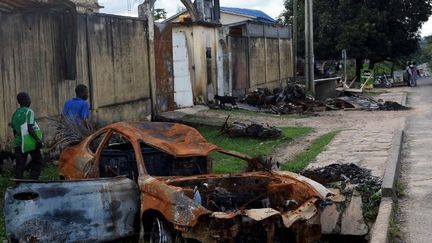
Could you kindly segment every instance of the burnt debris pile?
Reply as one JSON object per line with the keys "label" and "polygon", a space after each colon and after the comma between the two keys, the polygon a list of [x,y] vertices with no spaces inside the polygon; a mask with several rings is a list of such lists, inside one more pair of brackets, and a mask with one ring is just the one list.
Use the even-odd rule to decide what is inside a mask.
{"label": "burnt debris pile", "polygon": [[321,102],[315,100],[313,97],[307,96],[304,90],[300,85],[294,84],[290,84],[283,89],[274,89],[272,93],[267,89],[257,89],[251,92],[244,97],[241,101],[242,102],[252,106],[257,107],[261,110],[271,113],[276,114],[291,114],[308,112],[313,111],[322,111],[326,109],[325,104]]}
{"label": "burnt debris pile", "polygon": [[257,111],[281,115],[286,114],[298,114],[312,112],[319,112],[329,110],[348,110],[387,111],[393,111],[406,110],[411,109],[396,102],[390,101],[384,101],[380,99],[376,100],[370,97],[363,95],[345,91],[340,93],[338,97],[334,98],[330,98],[324,101],[320,101],[311,96],[306,94],[303,86],[296,84],[290,84],[282,89],[277,88],[272,92],[267,89],[259,88],[252,91],[247,94],[243,98],[237,100],[241,103],[238,107],[236,103],[237,98],[230,96],[215,96],[216,102],[219,106],[210,106],[213,108],[218,108],[223,109],[228,108],[223,104],[227,103],[231,105],[230,109],[237,107],[253,111]]}
{"label": "burnt debris pile", "polygon": [[376,110],[390,111],[409,110],[410,108],[402,105],[396,102],[390,101],[376,100],[372,98],[364,96],[359,95],[355,95],[350,93],[345,92],[342,96],[332,99],[327,99],[326,104],[327,108],[334,110],[347,109],[359,110],[378,111]]}
{"label": "burnt debris pile", "polygon": [[370,170],[360,167],[354,164],[332,164],[325,167],[312,170],[303,171],[302,175],[312,179],[324,185],[332,185],[332,183],[342,182],[352,184],[364,184],[366,183],[374,187],[378,186],[378,189],[381,185],[381,181],[379,178],[372,176]]}
{"label": "burnt debris pile", "polygon": [[228,122],[230,116],[229,115],[225,122],[220,131],[220,134],[226,134],[231,137],[245,137],[260,138],[264,139],[269,138],[278,138],[282,136],[282,132],[279,128],[265,124],[258,123],[251,121],[238,121]]}
{"label": "burnt debris pile", "polygon": [[360,167],[354,164],[334,164],[321,168],[305,171],[301,174],[324,185],[331,190],[334,194],[332,198],[333,203],[325,208],[321,217],[323,228],[323,233],[331,235],[338,234],[356,236],[364,236],[368,234],[372,224],[376,219],[378,212],[379,205],[381,201],[381,187],[382,181],[380,178],[373,176],[369,170]]}

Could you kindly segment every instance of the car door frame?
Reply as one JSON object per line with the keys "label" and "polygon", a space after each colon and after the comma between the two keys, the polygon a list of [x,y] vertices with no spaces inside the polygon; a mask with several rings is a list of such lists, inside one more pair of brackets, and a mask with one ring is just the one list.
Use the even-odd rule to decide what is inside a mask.
{"label": "car door frame", "polygon": [[[103,150],[114,133],[116,133],[122,136],[128,140],[131,143],[134,150],[136,162],[137,164],[138,173],[138,177],[140,177],[145,174],[144,160],[143,159],[138,141],[131,138],[125,134],[118,130],[111,128],[109,128],[105,130],[100,131],[102,132],[97,134],[100,135],[103,131],[107,131],[107,134],[99,145],[94,157],[94,169],[93,173],[97,173],[95,177],[100,178],[100,173],[99,169],[100,161],[100,157],[102,150]],[[86,145],[88,149],[89,143]]]}

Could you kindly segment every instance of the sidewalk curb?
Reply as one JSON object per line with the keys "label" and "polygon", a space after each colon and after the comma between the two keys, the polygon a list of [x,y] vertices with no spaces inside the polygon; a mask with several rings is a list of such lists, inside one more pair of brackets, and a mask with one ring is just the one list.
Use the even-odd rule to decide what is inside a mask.
{"label": "sidewalk curb", "polygon": [[390,154],[389,158],[387,162],[386,168],[383,179],[382,188],[382,197],[389,197],[393,198],[395,195],[395,185],[394,185],[399,174],[400,164],[400,155],[401,155],[403,139],[405,123],[405,118],[401,123],[400,128],[396,130],[395,135],[392,141],[392,146],[389,152]]}
{"label": "sidewalk curb", "polygon": [[[399,175],[400,171],[400,161],[404,135],[405,124],[406,120],[404,118],[401,122],[400,126],[397,130],[393,139],[392,144],[393,145],[390,150],[390,155],[387,163],[382,185],[382,199],[380,204],[378,213],[377,218],[372,230],[370,243],[385,243],[389,242],[389,233],[390,221],[392,217],[392,213],[394,204],[394,198],[396,198],[395,188],[395,184]],[[402,103],[406,103],[406,94],[405,97]]]}
{"label": "sidewalk curb", "polygon": [[392,216],[393,206],[394,202],[393,202],[392,198],[382,198],[379,208],[378,215],[372,230],[370,243],[387,243],[390,241],[389,236],[390,236],[389,232],[390,222]]}

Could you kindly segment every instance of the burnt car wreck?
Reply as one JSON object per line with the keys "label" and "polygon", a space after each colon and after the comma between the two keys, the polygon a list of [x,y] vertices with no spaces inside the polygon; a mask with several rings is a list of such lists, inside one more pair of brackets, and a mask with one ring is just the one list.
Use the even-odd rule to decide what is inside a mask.
{"label": "burnt car wreck", "polygon": [[[79,144],[65,149],[61,155],[59,163],[59,174],[64,181],[35,183],[36,182],[20,182],[16,187],[8,189],[6,196],[5,214],[7,235],[10,240],[63,242],[68,241],[104,241],[127,237],[133,237],[149,242],[182,242],[186,240],[196,240],[202,242],[311,242],[319,239],[321,234],[320,214],[330,192],[322,185],[295,173],[274,171],[268,172],[261,171],[232,174],[211,174],[212,166],[209,154],[217,152],[237,157],[252,163],[255,159],[235,152],[227,151],[206,141],[198,131],[188,126],[172,123],[118,123],[105,127],[87,138]],[[86,201],[77,204],[84,208],[80,214],[91,220],[83,224],[78,217],[68,217],[68,213],[78,208],[69,206],[75,202],[70,200]],[[60,222],[72,226],[60,239],[50,227]],[[68,183],[80,183],[73,193],[63,193],[55,188],[69,188]],[[94,190],[92,197],[81,197],[90,190]],[[32,211],[31,221],[25,214]],[[51,191],[50,197],[46,196],[43,191]],[[53,215],[54,211],[64,213]],[[116,186],[120,182],[124,187]],[[56,198],[62,199],[53,203]],[[85,230],[86,234],[78,233]]]}

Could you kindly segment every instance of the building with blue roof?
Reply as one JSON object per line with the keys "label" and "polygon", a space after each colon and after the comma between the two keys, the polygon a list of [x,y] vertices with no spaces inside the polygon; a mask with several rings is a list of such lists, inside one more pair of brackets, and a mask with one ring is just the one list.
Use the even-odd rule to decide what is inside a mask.
{"label": "building with blue roof", "polygon": [[[261,23],[270,24],[277,24],[276,20],[260,10],[250,9],[239,8],[227,7],[220,7],[220,23],[223,25],[229,25],[241,22],[250,21]],[[180,16],[187,15],[187,11],[185,10],[174,15],[166,19],[163,23],[174,22],[180,22]]]}
{"label": "building with blue roof", "polygon": [[262,11],[258,10],[250,9],[239,8],[225,7],[221,7],[221,12],[229,14],[229,13],[232,14],[244,16],[249,18],[253,18],[250,20],[253,20],[257,22],[261,22],[266,23],[275,24],[278,22],[277,21]]}

